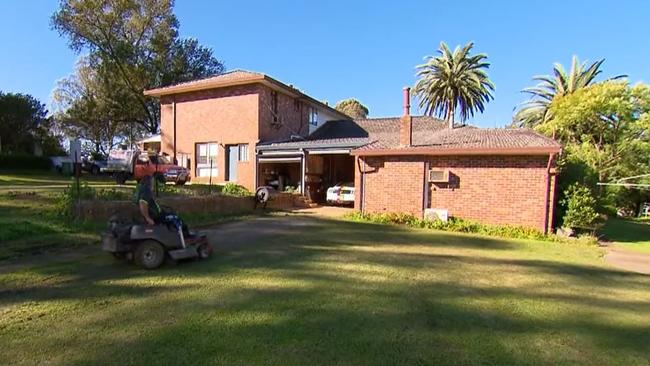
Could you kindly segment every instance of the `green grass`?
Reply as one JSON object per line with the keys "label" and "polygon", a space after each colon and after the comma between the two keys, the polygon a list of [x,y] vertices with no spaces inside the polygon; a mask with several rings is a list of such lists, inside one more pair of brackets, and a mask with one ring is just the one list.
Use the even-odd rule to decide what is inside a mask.
{"label": "green grass", "polygon": [[644,253],[650,253],[650,224],[647,220],[635,219],[625,219],[611,218],[606,223],[602,230],[607,239],[612,241],[625,248]]}
{"label": "green grass", "polygon": [[598,247],[545,242],[500,239],[368,223],[289,217],[280,219],[284,226],[269,226],[270,217],[240,224],[239,233],[229,229],[216,230],[217,249],[212,260],[163,267],[155,271],[140,270],[97,253],[74,260],[49,259],[39,264],[0,270],[0,364],[102,365],[208,365],[215,364],[238,365],[421,365],[481,365],[648,365],[650,358],[650,277],[616,270],[604,264]]}
{"label": "green grass", "polygon": [[[8,186],[14,186],[18,187],[23,186],[31,186],[35,187],[42,186],[65,186],[71,184],[73,177],[62,175],[52,171],[4,171],[0,170],[0,188]],[[97,185],[102,184],[114,184],[114,180],[108,176],[93,176],[88,174],[84,174],[83,179]]]}

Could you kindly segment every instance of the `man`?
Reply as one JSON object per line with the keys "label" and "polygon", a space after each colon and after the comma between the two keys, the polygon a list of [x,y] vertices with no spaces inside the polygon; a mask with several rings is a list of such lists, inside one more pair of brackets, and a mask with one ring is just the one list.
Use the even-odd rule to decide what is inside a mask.
{"label": "man", "polygon": [[162,210],[154,198],[153,189],[153,180],[152,176],[148,175],[142,178],[138,186],[137,199],[140,212],[147,224],[152,225],[162,222]]}

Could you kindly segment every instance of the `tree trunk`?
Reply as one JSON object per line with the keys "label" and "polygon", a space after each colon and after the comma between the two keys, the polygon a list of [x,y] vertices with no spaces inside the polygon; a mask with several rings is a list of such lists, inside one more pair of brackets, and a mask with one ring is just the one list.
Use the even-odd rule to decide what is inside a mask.
{"label": "tree trunk", "polygon": [[452,103],[451,104],[450,102],[449,107],[447,114],[447,120],[449,129],[453,129],[454,127],[454,107]]}

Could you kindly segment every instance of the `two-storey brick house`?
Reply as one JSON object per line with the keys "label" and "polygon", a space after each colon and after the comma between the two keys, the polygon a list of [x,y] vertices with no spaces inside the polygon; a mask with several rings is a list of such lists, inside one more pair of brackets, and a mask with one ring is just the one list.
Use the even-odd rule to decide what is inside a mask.
{"label": "two-storey brick house", "polygon": [[255,190],[258,177],[255,150],[257,143],[294,139],[304,137],[328,120],[349,118],[343,114],[292,87],[261,73],[237,70],[213,77],[146,91],[145,95],[160,98],[161,110],[161,152],[177,158],[178,163],[190,169],[193,182],[206,182],[210,180],[214,183],[235,182],[251,190]]}

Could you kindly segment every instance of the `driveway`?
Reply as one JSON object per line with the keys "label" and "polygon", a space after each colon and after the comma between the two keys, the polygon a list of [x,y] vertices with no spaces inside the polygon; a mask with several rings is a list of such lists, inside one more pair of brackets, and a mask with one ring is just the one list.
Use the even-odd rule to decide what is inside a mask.
{"label": "driveway", "polygon": [[334,219],[339,218],[352,211],[353,208],[326,206],[321,207],[300,209],[287,213],[276,213],[268,216],[256,217],[246,220],[223,224],[215,227],[201,230],[207,234],[210,242],[218,248],[229,248],[245,246],[247,242],[252,242],[259,239],[296,232],[319,224],[312,218],[329,219]]}
{"label": "driveway", "polygon": [[650,274],[650,254],[641,253],[625,249],[611,244],[607,249],[607,253],[605,256],[605,260],[610,264],[618,268],[645,274]]}

